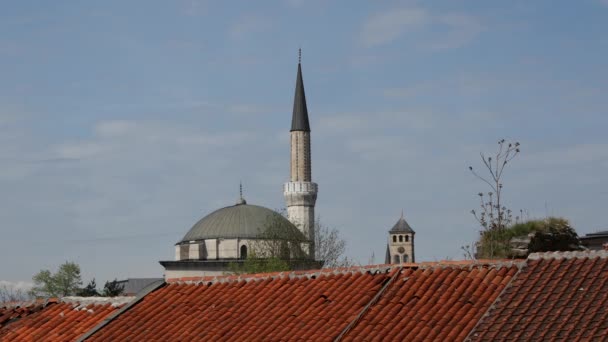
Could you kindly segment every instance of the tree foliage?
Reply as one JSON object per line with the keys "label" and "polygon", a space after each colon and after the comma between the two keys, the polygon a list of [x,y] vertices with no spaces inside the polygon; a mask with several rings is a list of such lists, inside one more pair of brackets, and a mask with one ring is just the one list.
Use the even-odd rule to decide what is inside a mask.
{"label": "tree foliage", "polygon": [[106,281],[102,294],[106,297],[113,297],[122,295],[124,292],[124,285],[120,284],[117,280],[117,279],[112,280],[114,281]]}
{"label": "tree foliage", "polygon": [[[580,241],[576,232],[570,225],[566,219],[553,217],[549,217],[543,220],[531,220],[524,222],[514,224],[507,228],[500,230],[491,230],[483,232],[477,245],[477,258],[501,258],[526,257],[528,253],[554,251],[568,251],[581,249]],[[524,254],[519,253],[518,250],[522,250]]]}
{"label": "tree foliage", "polygon": [[66,262],[60,266],[55,274],[48,270],[41,270],[40,272],[33,276],[34,286],[29,293],[34,297],[59,297],[76,295],[78,292],[82,283],[81,277],[80,268],[76,263],[70,262]]}
{"label": "tree foliage", "polygon": [[281,260],[300,259],[306,258],[306,254],[305,250],[310,243],[298,230],[286,230],[284,223],[284,217],[278,214],[269,215],[264,226],[259,231],[257,235],[257,239],[255,243],[249,246],[250,250],[250,255],[260,258],[273,258]]}
{"label": "tree foliage", "polygon": [[[239,263],[230,263],[229,272],[235,274],[243,274],[287,271],[291,269],[294,262],[306,262],[309,258],[307,251],[312,241],[306,240],[299,231],[285,231],[284,218],[278,214],[269,217],[265,226],[261,229],[255,242],[249,245],[249,251],[246,259]],[[339,230],[324,226],[318,219],[315,223],[315,260],[324,262],[324,267],[340,267],[351,266],[352,262],[344,256],[346,242],[339,235]]]}
{"label": "tree foliage", "polygon": [[242,263],[233,263],[229,264],[229,273],[236,274],[251,274],[262,273],[277,272],[288,271],[292,268],[287,260],[274,257],[260,258],[255,253],[251,253]]}
{"label": "tree foliage", "polygon": [[100,295],[98,291],[97,292],[97,287],[95,278],[93,278],[85,287],[80,289],[77,294],[78,296],[87,297],[91,297],[98,296]]}

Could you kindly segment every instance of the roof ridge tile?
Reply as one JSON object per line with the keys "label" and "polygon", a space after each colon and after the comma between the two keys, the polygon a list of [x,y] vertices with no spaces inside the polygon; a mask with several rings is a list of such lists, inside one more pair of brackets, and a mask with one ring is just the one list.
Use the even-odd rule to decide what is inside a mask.
{"label": "roof ridge tile", "polygon": [[528,260],[538,260],[543,259],[547,260],[554,259],[561,259],[584,258],[608,258],[608,250],[587,250],[585,251],[564,251],[546,252],[542,252],[532,253],[528,256]]}

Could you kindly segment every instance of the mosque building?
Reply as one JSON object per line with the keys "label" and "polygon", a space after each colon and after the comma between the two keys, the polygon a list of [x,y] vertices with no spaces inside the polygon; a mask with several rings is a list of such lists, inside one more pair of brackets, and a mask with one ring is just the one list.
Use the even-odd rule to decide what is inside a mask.
{"label": "mosque building", "polygon": [[[242,194],[234,205],[218,209],[199,220],[175,246],[175,260],[159,262],[165,269],[165,279],[175,278],[220,275],[230,270],[230,264],[241,263],[254,251],[260,251],[260,247],[270,242],[277,242],[288,255],[283,255],[281,259],[287,259],[292,269],[302,270],[322,268],[323,262],[315,259],[315,207],[319,185],[312,181],[311,152],[311,133],[301,67],[301,57],[298,63],[290,136],[290,179],[284,184],[283,191],[287,208],[287,217],[267,208],[247,203]],[[389,234],[389,243],[387,247],[387,263],[414,262],[414,232],[402,217]],[[270,227],[273,234],[264,234]],[[257,253],[255,257],[266,257]]]}

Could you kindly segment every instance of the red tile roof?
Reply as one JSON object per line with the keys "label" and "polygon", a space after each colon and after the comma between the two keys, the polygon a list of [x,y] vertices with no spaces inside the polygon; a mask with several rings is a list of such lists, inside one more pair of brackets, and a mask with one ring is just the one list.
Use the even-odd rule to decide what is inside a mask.
{"label": "red tile roof", "polygon": [[[142,340],[246,340],[263,338],[271,340],[299,339],[306,340],[332,340],[345,332],[344,339],[349,340],[364,336],[391,338],[422,338],[431,334],[437,338],[464,337],[517,270],[517,265],[472,265],[468,261],[465,266],[459,265],[410,266],[403,268],[394,265],[390,266],[369,267],[230,277],[188,278],[172,282],[145,297],[137,304],[91,336],[90,341],[137,339]],[[409,334],[402,328],[410,322]]]}
{"label": "red tile roof", "polygon": [[74,304],[62,302],[49,304],[39,311],[33,309],[0,324],[0,340],[36,340],[42,337],[52,340],[120,341],[125,340],[147,341],[188,340],[349,340],[464,341],[545,340],[549,341],[608,340],[608,251],[533,254],[525,261],[472,262],[467,261],[375,266],[253,275],[176,279],[159,285],[118,311],[103,305],[92,304],[84,310],[74,309]]}
{"label": "red tile roof", "polygon": [[3,303],[0,309],[0,328],[12,322],[24,317],[42,310],[47,305],[52,304],[58,301],[55,299],[51,299],[47,300],[41,300],[26,302],[17,302]]}
{"label": "red tile roof", "polygon": [[485,265],[476,266],[412,268],[404,269],[381,295],[377,303],[371,306],[352,330],[347,333],[345,340],[355,340],[361,336],[371,336],[385,340],[420,341],[448,341],[463,340],[478,320],[494,301],[518,270],[517,266],[512,264]]}
{"label": "red tile roof", "polygon": [[532,254],[524,267],[496,303],[483,318],[470,335],[470,339],[474,341],[521,340],[536,341],[573,341],[608,340],[608,251],[598,251],[596,252],[572,252]]}
{"label": "red tile roof", "polygon": [[28,306],[5,308],[6,311],[0,311],[6,314],[10,311],[14,313],[23,313],[19,316],[13,315],[12,319],[0,324],[0,341],[73,341],[98,324],[110,314],[116,311],[123,304],[115,305],[111,303],[101,304],[82,304],[72,301],[61,301],[53,300],[45,304],[35,303]]}

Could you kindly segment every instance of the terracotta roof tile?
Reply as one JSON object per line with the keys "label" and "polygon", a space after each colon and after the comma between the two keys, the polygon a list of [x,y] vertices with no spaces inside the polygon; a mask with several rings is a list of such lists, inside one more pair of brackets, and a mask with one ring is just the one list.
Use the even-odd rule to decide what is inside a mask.
{"label": "terracotta roof tile", "polygon": [[[589,253],[576,252],[533,254],[527,261],[463,262],[445,262],[399,265],[384,265],[311,271],[281,272],[257,275],[174,279],[151,290],[120,310],[94,303],[51,303],[38,310],[23,311],[20,316],[14,311],[0,311],[0,339],[30,339],[70,340],[81,336],[90,340],[141,340],[150,341],[183,340],[337,340],[372,341],[395,340],[420,341],[461,341],[467,338],[486,340],[605,340],[608,334],[608,251]],[[22,335],[8,337],[6,328],[16,328]]]}
{"label": "terracotta roof tile", "polygon": [[568,341],[602,339],[608,338],[608,272],[608,254],[605,250],[591,252],[557,252],[532,254],[524,267],[513,281],[470,334],[469,339],[477,341],[518,340]]}
{"label": "terracotta roof tile", "polygon": [[0,341],[73,341],[97,324],[123,304],[114,305],[110,303],[92,304],[78,302],[68,298],[64,300],[53,300],[0,309],[0,316],[4,317],[10,314],[9,310],[12,310],[12,319],[0,321]]}
{"label": "terracotta roof tile", "polygon": [[90,336],[89,341],[120,340],[135,336],[140,340],[247,340],[264,338],[270,340],[333,340],[341,334],[348,340],[378,340],[391,338],[417,340],[430,335],[438,339],[463,338],[469,331],[505,285],[504,278],[510,278],[517,270],[517,265],[513,263],[490,265],[468,262],[440,262],[442,263],[410,264],[403,268],[393,265],[385,265],[312,271],[282,272],[258,275],[172,279],[164,286],[146,296],[139,302]]}

